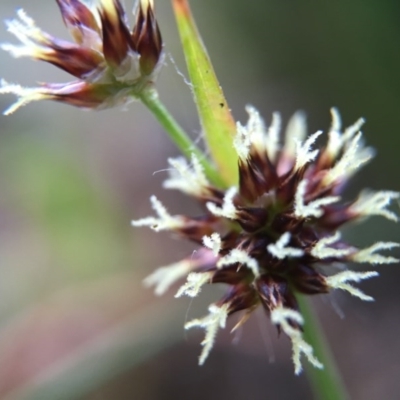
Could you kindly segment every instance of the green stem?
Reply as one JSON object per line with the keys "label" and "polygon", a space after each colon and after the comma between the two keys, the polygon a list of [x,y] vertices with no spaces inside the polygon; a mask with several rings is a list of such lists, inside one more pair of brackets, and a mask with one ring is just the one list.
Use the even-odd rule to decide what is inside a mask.
{"label": "green stem", "polygon": [[225,185],[218,172],[205,156],[203,152],[198,148],[165,107],[159,98],[157,91],[153,88],[148,88],[140,93],[139,98],[147,108],[151,111],[158,121],[166,131],[170,138],[186,157],[190,159],[193,154],[198,158],[205,171],[206,176],[215,184],[220,187],[224,187]]}
{"label": "green stem", "polygon": [[316,399],[331,400],[344,400],[349,399],[349,397],[343,383],[330,350],[317,316],[309,299],[304,296],[298,295],[297,298],[304,321],[304,339],[313,347],[316,357],[321,361],[324,366],[323,370],[317,369],[310,365],[306,365],[306,372],[312,387]]}

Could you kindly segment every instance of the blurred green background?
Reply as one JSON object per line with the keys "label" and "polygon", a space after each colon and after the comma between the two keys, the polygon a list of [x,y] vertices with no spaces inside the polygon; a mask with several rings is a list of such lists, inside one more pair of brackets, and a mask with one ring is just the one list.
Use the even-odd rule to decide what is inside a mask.
{"label": "blurred green background", "polygon": [[[127,399],[150,400],[189,399],[310,399],[311,393],[305,376],[294,377],[287,338],[279,339],[263,314],[255,315],[244,327],[240,338],[223,331],[205,367],[196,366],[203,332],[184,334],[184,320],[205,314],[206,305],[219,296],[220,289],[211,288],[195,301],[173,299],[173,290],[160,300],[142,286],[141,280],[158,266],[176,261],[191,253],[191,246],[147,230],[132,230],[129,220],[150,215],[149,196],[155,193],[172,212],[198,212],[187,198],[161,189],[167,157],[178,154],[161,129],[141,104],[99,112],[86,112],[63,105],[44,102],[30,105],[9,117],[0,117],[0,256],[0,399],[80,400]],[[377,157],[349,184],[348,195],[354,195],[362,188],[400,190],[399,176],[400,34],[400,3],[389,0],[347,0],[323,1],[267,0],[263,1],[215,0],[191,2],[197,22],[236,120],[246,121],[244,106],[249,103],[257,107],[268,122],[273,111],[281,111],[286,120],[298,108],[307,111],[310,132],[330,126],[329,107],[338,106],[347,125],[361,116],[366,117],[365,138],[377,151]],[[362,284],[362,289],[377,299],[370,305],[341,293],[314,299],[352,400],[398,399],[400,367],[399,265],[379,266],[380,277]],[[187,75],[169,0],[156,1],[159,22],[169,56],[158,82],[161,98],[195,140],[201,136],[189,89],[176,69]],[[38,81],[61,82],[70,78],[54,67],[25,59],[16,60],[2,53],[0,73],[6,80],[32,86]],[[13,18],[17,7],[23,7],[42,27],[56,36],[67,37],[55,1],[3,0],[0,4],[0,18]],[[360,247],[381,240],[398,241],[399,227],[374,218],[365,224],[348,228],[345,235]],[[0,31],[0,42],[16,41],[3,27]],[[14,99],[10,96],[0,97],[0,109],[5,109]],[[125,1],[128,10],[132,1]]]}

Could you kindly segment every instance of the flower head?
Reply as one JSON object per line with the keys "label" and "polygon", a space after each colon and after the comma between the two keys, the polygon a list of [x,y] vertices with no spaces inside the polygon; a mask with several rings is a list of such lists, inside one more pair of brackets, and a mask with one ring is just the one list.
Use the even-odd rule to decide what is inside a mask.
{"label": "flower head", "polygon": [[[373,150],[363,145],[360,130],[362,119],[342,132],[340,117],[336,109],[332,109],[332,125],[328,133],[326,146],[318,149],[314,143],[323,133],[319,131],[306,138],[305,115],[297,113],[291,120],[286,130],[285,142],[280,145],[279,133],[281,124],[279,115],[275,113],[269,129],[254,108],[248,106],[249,120],[246,125],[237,124],[237,134],[233,144],[238,156],[239,180],[238,185],[225,191],[212,186],[206,178],[197,160],[193,157],[190,164],[180,159],[169,161],[174,169],[165,184],[166,188],[178,189],[196,198],[203,206],[204,214],[196,218],[169,215],[161,204],[151,200],[159,218],[151,217],[132,222],[136,226],[149,226],[156,230],[168,229],[197,243],[201,248],[194,257],[156,271],[146,280],[146,284],[155,285],[157,294],[162,293],[177,280],[187,276],[187,281],[178,291],[177,296],[196,296],[204,285],[220,283],[227,285],[227,292],[220,300],[210,306],[208,316],[186,323],[185,328],[200,327],[206,331],[199,363],[203,364],[212,348],[218,329],[224,327],[227,317],[239,311],[245,312],[235,328],[245,322],[250,313],[259,306],[263,307],[274,325],[291,339],[296,375],[302,370],[301,358],[302,354],[317,368],[323,367],[302,335],[303,321],[296,299],[296,294],[323,294],[339,288],[365,301],[373,300],[352,284],[377,276],[376,271],[356,272],[343,267],[349,262],[377,264],[396,263],[397,259],[378,253],[400,245],[390,242],[378,242],[365,249],[360,249],[342,240],[339,230],[345,223],[375,215],[396,221],[398,217],[388,209],[391,201],[400,197],[399,193],[388,191],[370,192],[349,203],[341,202],[341,195],[344,185],[353,174],[373,156]],[[335,273],[331,273],[338,264],[342,268]]]}
{"label": "flower head", "polygon": [[163,43],[156,19],[155,20],[153,0],[139,0],[135,11],[136,19],[133,29],[129,29],[125,12],[119,0],[99,0],[96,6],[91,6],[80,0],[57,0],[64,22],[74,41],[72,42],[56,38],[37,27],[34,21],[21,9],[17,11],[17,18],[6,22],[9,32],[15,35],[20,41],[20,45],[4,44],[0,46],[15,57],[26,56],[53,64],[74,76],[77,80],[62,84],[46,83],[34,88],[27,88],[1,80],[0,93],[13,93],[19,99],[3,113],[10,114],[30,101],[48,99],[58,101],[85,108],[96,109],[104,108],[128,101],[149,84],[153,83],[162,65],[163,53]]}

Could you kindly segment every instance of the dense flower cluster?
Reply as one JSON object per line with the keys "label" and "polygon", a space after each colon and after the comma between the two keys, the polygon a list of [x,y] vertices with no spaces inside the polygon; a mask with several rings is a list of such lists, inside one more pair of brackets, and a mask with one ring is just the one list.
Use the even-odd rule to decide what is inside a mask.
{"label": "dense flower cluster", "polygon": [[139,0],[135,12],[136,19],[133,29],[129,29],[126,14],[119,0],[98,0],[97,5],[90,6],[81,0],[57,0],[65,24],[75,42],[71,42],[56,38],[37,27],[34,22],[21,8],[18,12],[18,18],[7,22],[8,31],[20,39],[21,45],[4,44],[0,47],[16,57],[27,56],[53,64],[74,76],[77,80],[66,83],[43,83],[40,87],[27,88],[1,81],[0,93],[13,93],[19,99],[3,113],[10,114],[22,106],[32,101],[46,99],[58,101],[80,107],[94,109],[105,108],[129,101],[148,85],[153,83],[162,65],[163,53],[163,43],[154,13],[153,0]]}
{"label": "dense flower cluster", "polygon": [[399,198],[400,193],[388,191],[364,191],[353,202],[343,203],[341,193],[348,179],[373,157],[372,149],[363,145],[360,129],[364,121],[360,120],[342,131],[340,116],[336,109],[332,109],[332,124],[327,136],[327,144],[319,150],[313,147],[322,132],[318,131],[307,138],[305,119],[301,113],[296,113],[288,123],[284,144],[280,143],[281,118],[275,113],[268,129],[254,107],[248,107],[249,119],[247,125],[237,124],[237,133],[233,144],[238,154],[239,179],[238,186],[223,190],[210,185],[197,158],[193,157],[190,164],[184,158],[170,159],[171,175],[164,183],[165,188],[179,190],[195,198],[202,206],[204,214],[196,218],[180,215],[171,215],[154,195],[150,203],[158,216],[132,221],[133,226],[149,226],[156,231],[169,230],[200,245],[200,249],[192,256],[175,264],[157,269],[144,283],[155,286],[156,294],[162,294],[177,280],[186,277],[186,283],[178,290],[176,297],[197,295],[205,284],[224,283],[229,287],[224,297],[209,307],[209,314],[205,317],[188,322],[184,328],[201,327],[206,331],[199,363],[203,364],[212,348],[218,329],[224,327],[228,316],[239,311],[245,312],[235,328],[244,323],[252,311],[260,305],[266,310],[272,322],[291,339],[296,374],[300,372],[302,353],[317,368],[323,367],[302,335],[303,319],[298,308],[295,293],[320,294],[336,289],[344,290],[361,299],[368,301],[373,299],[352,284],[378,275],[376,271],[358,272],[347,269],[346,264],[351,262],[377,264],[395,263],[398,259],[378,253],[400,245],[390,242],[378,242],[362,250],[342,240],[339,230],[346,223],[374,215],[379,215],[396,222],[398,217],[388,209],[391,200]]}

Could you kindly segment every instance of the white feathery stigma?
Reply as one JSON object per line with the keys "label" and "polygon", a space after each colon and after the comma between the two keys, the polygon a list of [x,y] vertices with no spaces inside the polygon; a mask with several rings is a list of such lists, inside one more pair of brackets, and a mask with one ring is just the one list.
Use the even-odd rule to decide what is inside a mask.
{"label": "white feathery stigma", "polygon": [[203,285],[207,283],[210,283],[214,273],[212,272],[191,272],[187,277],[187,282],[179,288],[178,292],[175,295],[176,298],[186,295],[190,297],[196,297],[200,292]]}
{"label": "white feathery stigma", "polygon": [[225,328],[226,322],[228,315],[229,303],[226,303],[221,306],[217,306],[216,304],[211,304],[209,307],[209,314],[204,317],[200,319],[195,319],[186,323],[185,325],[185,329],[190,329],[194,327],[199,327],[205,329],[205,337],[201,344],[204,347],[199,358],[199,365],[203,365],[211,350],[214,344],[216,335],[219,328]]}
{"label": "white feathery stigma", "polygon": [[204,170],[198,158],[192,153],[191,162],[190,166],[184,157],[173,158],[169,158],[168,163],[174,168],[170,171],[170,175],[168,179],[163,182],[163,187],[169,189],[178,189],[185,193],[192,195],[200,195],[204,193],[209,185],[209,183],[205,175]]}
{"label": "white feathery stigma", "polygon": [[312,146],[320,135],[322,134],[322,131],[318,131],[311,135],[306,139],[303,144],[299,139],[295,138],[296,146],[296,161],[294,169],[297,171],[301,169],[308,163],[314,160],[318,154],[320,150],[311,150]]}
{"label": "white feathery stigma", "polygon": [[347,178],[350,176],[358,169],[372,158],[373,154],[371,149],[367,148],[360,148],[361,142],[362,133],[360,132],[355,136],[353,137],[346,147],[342,156],[336,163],[327,173],[323,179],[323,184],[327,186],[332,184],[341,179]]}
{"label": "white feathery stigma", "polygon": [[250,106],[246,106],[246,110],[249,116],[248,123],[244,126],[239,122],[237,122],[237,130],[236,135],[233,142],[233,145],[240,159],[244,161],[248,158],[250,151],[251,146],[259,147],[264,148],[265,146],[266,130],[264,122],[258,112],[254,107]]}
{"label": "white feathery stigma", "polygon": [[192,263],[188,260],[184,260],[167,266],[161,267],[156,270],[151,274],[145,278],[143,282],[146,287],[155,286],[155,295],[163,295],[170,287],[173,284],[180,279],[186,276],[192,269]]}
{"label": "white feathery stigma", "polygon": [[339,289],[344,290],[348,292],[354,296],[359,298],[365,301],[371,301],[375,300],[372,297],[365,294],[360,290],[354,287],[347,282],[359,282],[363,280],[378,276],[379,274],[375,271],[360,272],[350,271],[344,271],[339,273],[325,278],[326,284],[333,289]]}
{"label": "white feathery stigma", "polygon": [[352,255],[351,259],[356,262],[360,263],[379,264],[387,264],[396,263],[400,261],[398,259],[390,256],[384,256],[380,254],[375,254],[375,252],[382,250],[389,250],[400,246],[400,243],[390,242],[377,242],[367,248],[360,250]]}
{"label": "white feathery stigma", "polygon": [[358,119],[355,123],[350,126],[342,133],[341,131],[342,127],[342,123],[341,118],[339,112],[336,108],[331,108],[332,123],[328,135],[327,152],[331,157],[335,159],[343,148],[347,144],[353,139],[354,135],[358,133],[361,127],[366,121],[362,118]]}
{"label": "white feathery stigma", "polygon": [[232,187],[227,190],[225,195],[223,201],[222,207],[219,207],[212,202],[207,202],[206,205],[207,209],[214,215],[219,217],[223,217],[229,219],[237,219],[237,211],[235,206],[233,200],[237,193],[237,187]]}
{"label": "white feathery stigma", "polygon": [[203,239],[203,245],[208,248],[212,250],[214,256],[218,256],[219,253],[221,249],[221,245],[222,243],[220,234],[216,232],[215,232],[209,236],[204,236]]}
{"label": "white feathery stigma", "polygon": [[180,228],[185,225],[185,219],[180,216],[171,216],[166,209],[158,199],[153,194],[150,199],[152,206],[158,217],[151,217],[143,218],[138,220],[134,220],[131,222],[132,226],[137,227],[149,226],[154,230],[158,232],[164,230],[172,230]]}
{"label": "white feathery stigma", "polygon": [[13,113],[18,109],[26,105],[31,102],[41,100],[46,97],[46,88],[32,88],[22,87],[21,85],[9,83],[3,79],[0,79],[0,94],[12,94],[17,96],[17,100],[6,109],[3,113],[3,115],[9,115]]}
{"label": "white feathery stigma", "polygon": [[35,25],[35,23],[33,19],[29,17],[23,9],[19,9],[17,12],[18,19],[6,20],[7,30],[17,38],[23,45],[0,44],[2,49],[9,52],[13,57],[30,56],[35,57],[38,52],[49,51],[53,51],[44,46],[40,46],[41,43],[47,44],[49,42],[48,35]]}
{"label": "white feathery stigma", "polygon": [[322,216],[324,212],[322,207],[326,206],[333,203],[338,202],[341,198],[338,196],[328,196],[320,198],[305,204],[305,197],[307,184],[307,180],[305,179],[298,184],[295,195],[295,203],[294,212],[295,216],[302,218],[307,218],[311,217],[318,218]]}
{"label": "white feathery stigma", "polygon": [[359,198],[350,206],[350,211],[360,215],[365,216],[379,215],[384,217],[394,222],[398,222],[398,216],[393,212],[387,209],[390,204],[392,200],[399,199],[400,197],[400,192],[389,191],[367,192],[367,191],[360,194]]}
{"label": "white feathery stigma", "polygon": [[304,251],[302,249],[293,247],[287,246],[289,244],[291,236],[289,232],[285,232],[278,240],[276,243],[272,243],[267,246],[267,251],[275,257],[279,259],[283,259],[287,257],[301,257],[304,255]]}
{"label": "white feathery stigma", "polygon": [[313,247],[310,254],[316,258],[323,259],[335,257],[344,257],[349,255],[354,252],[354,249],[348,248],[335,248],[330,246],[339,241],[341,237],[340,232],[336,232],[334,235],[325,237],[316,242]]}
{"label": "white feathery stigma", "polygon": [[260,276],[259,267],[257,260],[249,256],[247,252],[243,250],[234,248],[228,254],[223,257],[218,261],[217,266],[219,268],[237,263],[241,265],[244,265],[251,270],[254,276],[256,277]]}
{"label": "white feathery stigma", "polygon": [[251,141],[248,130],[247,130],[246,126],[244,126],[239,122],[237,122],[236,127],[236,134],[234,139],[233,144],[238,156],[242,161],[246,161],[249,155],[251,143]]}
{"label": "white feathery stigma", "polygon": [[302,352],[304,354],[310,363],[319,369],[323,369],[323,365],[313,354],[313,347],[303,340],[301,331],[291,325],[291,321],[299,325],[303,325],[304,321],[300,313],[292,309],[281,306],[279,306],[271,311],[271,322],[275,325],[279,326],[290,339],[292,343],[292,358],[295,368],[295,374],[297,375],[302,371],[301,356]]}

